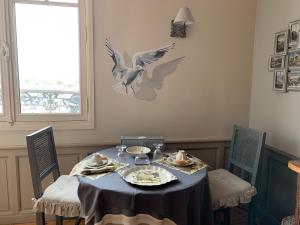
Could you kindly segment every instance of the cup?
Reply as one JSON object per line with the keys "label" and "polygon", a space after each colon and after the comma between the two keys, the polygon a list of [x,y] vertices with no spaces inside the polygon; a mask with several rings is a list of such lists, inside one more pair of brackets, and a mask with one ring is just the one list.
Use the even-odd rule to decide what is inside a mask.
{"label": "cup", "polygon": [[136,155],[135,160],[135,164],[138,165],[149,165],[150,163],[150,162],[149,158],[147,154],[138,154],[140,155]]}
{"label": "cup", "polygon": [[164,145],[160,143],[154,143],[153,145],[155,146],[155,150],[153,154],[153,159],[154,161],[157,160],[161,159],[163,155],[161,151],[161,147]]}
{"label": "cup", "polygon": [[126,155],[125,150],[127,146],[125,145],[119,145],[117,146],[116,147],[117,151],[118,150],[117,158],[117,162],[122,163],[126,163]]}
{"label": "cup", "polygon": [[176,161],[186,161],[188,159],[187,152],[186,154],[185,150],[179,150],[177,154],[176,155]]}

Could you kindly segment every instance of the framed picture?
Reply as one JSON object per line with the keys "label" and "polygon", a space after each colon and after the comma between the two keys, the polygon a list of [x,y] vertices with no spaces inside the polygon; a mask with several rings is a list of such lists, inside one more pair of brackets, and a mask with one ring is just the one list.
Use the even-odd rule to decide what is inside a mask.
{"label": "framed picture", "polygon": [[289,47],[292,48],[297,48],[299,47],[299,43],[300,27],[300,20],[299,20],[289,23]]}
{"label": "framed picture", "polygon": [[275,34],[275,54],[286,54],[287,50],[288,34],[288,32],[286,31],[282,31]]}
{"label": "framed picture", "polygon": [[274,69],[284,69],[285,67],[285,55],[271,55],[269,58],[269,67],[268,65],[269,71],[274,71]]}
{"label": "framed picture", "polygon": [[288,73],[287,80],[287,90],[292,91],[300,91],[300,72],[298,73]]}
{"label": "framed picture", "polygon": [[286,92],[286,83],[287,79],[286,72],[284,69],[279,69],[281,70],[276,70],[274,71],[273,86],[273,90],[277,91]]}
{"label": "framed picture", "polygon": [[300,49],[296,49],[296,50],[289,51],[288,54],[288,68],[290,71],[295,70],[300,70]]}

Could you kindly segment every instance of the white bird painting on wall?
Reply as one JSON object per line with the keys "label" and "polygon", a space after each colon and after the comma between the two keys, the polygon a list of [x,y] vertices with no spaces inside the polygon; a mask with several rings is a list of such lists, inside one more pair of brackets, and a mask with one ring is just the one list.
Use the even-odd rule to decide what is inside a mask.
{"label": "white bird painting on wall", "polygon": [[143,73],[147,71],[147,66],[163,57],[167,52],[175,47],[175,44],[168,45],[158,49],[141,52],[136,53],[132,58],[132,68],[128,67],[125,63],[123,55],[114,50],[109,40],[106,39],[105,43],[109,56],[113,59],[114,65],[112,71],[113,77],[119,82],[115,85],[113,85],[114,90],[122,94],[135,94],[134,86],[142,77]]}

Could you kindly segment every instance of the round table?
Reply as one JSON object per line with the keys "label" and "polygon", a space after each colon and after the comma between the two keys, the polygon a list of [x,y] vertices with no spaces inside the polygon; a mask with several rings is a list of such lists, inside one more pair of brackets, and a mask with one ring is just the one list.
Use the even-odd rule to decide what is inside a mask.
{"label": "round table", "polygon": [[[153,163],[155,165],[163,167],[175,175],[179,180],[164,185],[153,187],[143,187],[130,184],[123,180],[118,173],[113,172],[96,180],[92,180],[86,177],[79,177],[79,182],[78,195],[86,216],[86,222],[90,225],[99,224],[105,224],[108,220],[120,219],[125,221],[134,218],[135,222],[127,222],[128,225],[134,223],[139,224],[138,220],[142,218],[141,215],[147,215],[152,224],[165,224],[188,225],[213,225],[213,220],[211,202],[207,173],[207,169],[203,169],[191,175],[188,175],[179,171]],[[101,150],[100,152],[111,158],[117,158],[117,150],[113,148]],[[127,154],[126,159],[129,164],[134,164],[134,159]]]}

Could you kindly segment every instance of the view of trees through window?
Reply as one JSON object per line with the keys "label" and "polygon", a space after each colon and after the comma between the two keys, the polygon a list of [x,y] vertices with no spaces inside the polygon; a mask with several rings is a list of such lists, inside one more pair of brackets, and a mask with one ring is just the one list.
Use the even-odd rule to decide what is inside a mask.
{"label": "view of trees through window", "polygon": [[[61,6],[15,3],[16,19],[17,46],[18,66],[18,71],[20,94],[21,113],[80,113],[80,63],[79,22],[78,7],[65,5]],[[62,2],[77,2],[71,0]]]}

